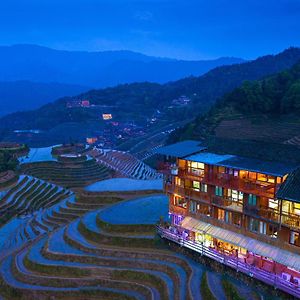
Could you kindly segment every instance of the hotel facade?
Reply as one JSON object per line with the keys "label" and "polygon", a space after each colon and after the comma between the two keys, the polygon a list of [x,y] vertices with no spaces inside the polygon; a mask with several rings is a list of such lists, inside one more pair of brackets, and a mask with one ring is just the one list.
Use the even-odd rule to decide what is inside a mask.
{"label": "hotel facade", "polygon": [[163,237],[210,258],[300,298],[300,170],[296,165],[277,162],[272,162],[233,155],[212,153],[196,141],[187,141],[160,148],[157,153],[164,156],[164,189],[169,198],[169,224],[159,226],[158,233]]}

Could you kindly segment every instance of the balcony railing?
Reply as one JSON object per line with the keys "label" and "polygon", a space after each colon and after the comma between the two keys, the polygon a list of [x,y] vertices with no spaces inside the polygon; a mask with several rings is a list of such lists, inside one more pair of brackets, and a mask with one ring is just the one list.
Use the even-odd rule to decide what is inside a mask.
{"label": "balcony railing", "polygon": [[230,174],[220,173],[201,173],[197,174],[196,172],[192,172],[187,169],[178,168],[178,176],[182,178],[187,178],[193,180],[202,181],[208,184],[225,187],[225,188],[229,188],[241,191],[247,193],[255,194],[261,196],[273,198],[275,193],[275,184],[266,182],[256,181],[252,181],[240,178],[241,177],[236,177]]}
{"label": "balcony railing", "polygon": [[281,217],[281,221],[283,225],[284,224],[292,228],[299,229],[300,229],[300,216],[295,214],[289,213],[291,214],[285,213],[283,212]]}
{"label": "balcony railing", "polygon": [[167,239],[182,246],[197,252],[216,261],[232,268],[249,276],[257,279],[265,283],[283,291],[295,297],[300,298],[300,292],[299,285],[295,284],[290,281],[286,280],[279,274],[272,273],[251,265],[244,262],[238,259],[219,252],[217,250],[204,246],[202,243],[183,238],[181,235],[173,233],[169,230],[162,227],[157,227],[157,231],[159,235],[163,238]]}
{"label": "balcony railing", "polygon": [[213,196],[212,199],[212,203],[217,206],[224,208],[227,208],[241,212],[242,212],[243,208],[243,201],[240,200],[238,201],[233,200],[231,197],[227,197]]}
{"label": "balcony railing", "polygon": [[280,220],[280,213],[278,210],[262,206],[256,206],[246,205],[244,208],[244,213],[251,216],[261,218],[268,220],[274,221],[275,222],[279,222]]}
{"label": "balcony railing", "polygon": [[195,190],[195,189],[183,187],[175,185],[170,184],[166,184],[165,186],[165,190],[167,193],[176,194],[180,195],[180,196],[188,198],[192,200],[201,201],[201,202],[210,203],[210,197],[208,193],[203,192]]}

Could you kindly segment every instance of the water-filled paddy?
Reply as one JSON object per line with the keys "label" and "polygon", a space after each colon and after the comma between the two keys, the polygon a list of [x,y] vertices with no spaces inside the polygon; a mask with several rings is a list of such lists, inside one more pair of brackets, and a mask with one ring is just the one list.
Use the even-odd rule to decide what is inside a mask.
{"label": "water-filled paddy", "polygon": [[108,208],[100,212],[100,218],[104,221],[114,224],[155,224],[162,216],[166,221],[168,218],[168,200],[167,196],[163,195],[153,196],[145,197],[119,203]]}
{"label": "water-filled paddy", "polygon": [[163,186],[162,180],[161,179],[155,180],[138,180],[126,178],[112,178],[114,179],[110,179],[97,182],[90,185],[85,188],[88,191],[96,192],[113,191],[120,191],[151,190],[162,190]]}

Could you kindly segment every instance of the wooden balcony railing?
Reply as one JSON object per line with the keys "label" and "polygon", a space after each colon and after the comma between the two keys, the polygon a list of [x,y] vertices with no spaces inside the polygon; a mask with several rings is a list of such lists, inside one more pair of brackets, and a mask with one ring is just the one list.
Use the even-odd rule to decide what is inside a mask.
{"label": "wooden balcony railing", "polygon": [[287,225],[289,227],[293,228],[300,229],[300,216],[295,214],[292,214],[282,213],[281,220],[282,224]]}
{"label": "wooden balcony railing", "polygon": [[178,170],[178,176],[182,178],[187,178],[191,180],[194,180],[217,186],[221,186],[227,188],[238,190],[244,192],[266,197],[273,198],[275,194],[275,184],[266,182],[254,181],[247,180],[242,178],[236,177],[232,175],[223,173],[205,173],[197,175],[196,173],[189,172],[189,170],[180,168]]}
{"label": "wooden balcony railing", "polygon": [[170,203],[169,209],[170,213],[172,213],[178,215],[184,216],[188,215],[188,209],[186,208],[184,208],[180,206],[171,205]]}
{"label": "wooden balcony railing", "polygon": [[262,206],[257,206],[245,205],[244,209],[244,213],[251,216],[258,218],[263,218],[263,219],[272,221],[276,222],[280,222],[280,213],[278,210]]}
{"label": "wooden balcony railing", "polygon": [[227,197],[213,196],[212,199],[212,203],[217,206],[227,208],[231,208],[235,210],[242,211],[243,209],[243,201],[239,200],[240,201],[234,201],[231,197]]}
{"label": "wooden balcony railing", "polygon": [[210,197],[208,193],[203,192],[195,190],[191,188],[188,188],[170,184],[166,184],[165,186],[165,190],[167,193],[176,194],[177,194],[183,197],[186,197],[192,200],[201,201],[201,202],[210,203]]}

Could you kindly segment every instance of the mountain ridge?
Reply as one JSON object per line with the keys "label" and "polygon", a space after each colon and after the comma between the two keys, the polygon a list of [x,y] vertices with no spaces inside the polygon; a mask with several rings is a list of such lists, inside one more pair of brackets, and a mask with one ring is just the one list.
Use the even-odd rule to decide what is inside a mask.
{"label": "mountain ridge", "polygon": [[[6,131],[25,129],[39,129],[47,131],[66,125],[63,124],[72,124],[72,128],[79,128],[83,131],[84,125],[88,126],[84,135],[91,134],[89,122],[94,121],[99,125],[99,113],[94,109],[79,108],[75,109],[67,109],[67,101],[78,100],[89,100],[92,105],[101,106],[115,106],[114,120],[133,121],[144,125],[147,119],[151,119],[158,109],[165,122],[174,123],[181,121],[193,122],[194,117],[207,111],[214,103],[218,99],[240,85],[246,80],[260,79],[289,68],[300,60],[300,48],[290,48],[276,55],[265,56],[250,62],[217,68],[199,77],[191,77],[176,81],[163,84],[145,82],[120,85],[103,89],[95,89],[73,97],[66,97],[44,106],[36,110],[24,113],[16,113],[0,118],[0,129]],[[172,106],[172,100],[184,95],[190,99],[189,105],[177,108]],[[67,130],[68,139],[73,132]]]}
{"label": "mountain ridge", "polygon": [[[186,61],[159,57],[154,57],[126,50],[89,52],[85,51],[74,51],[58,50],[36,45],[20,44],[22,45],[4,46],[0,46],[0,68],[2,71],[0,75],[0,81],[8,81],[25,80],[41,82],[60,82],[66,84],[73,84],[101,88],[125,83],[149,81],[163,83],[192,75],[198,76],[219,65],[229,64],[246,61],[239,58],[220,58],[213,60]],[[107,72],[109,75],[109,81],[107,78]]]}

